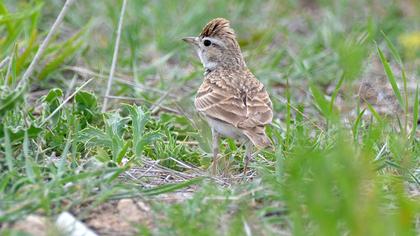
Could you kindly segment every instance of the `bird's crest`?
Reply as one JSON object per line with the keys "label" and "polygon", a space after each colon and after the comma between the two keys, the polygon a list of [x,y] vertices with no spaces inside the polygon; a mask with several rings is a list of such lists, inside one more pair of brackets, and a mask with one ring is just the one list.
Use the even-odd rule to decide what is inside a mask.
{"label": "bird's crest", "polygon": [[218,37],[216,36],[223,37],[228,37],[232,39],[235,39],[235,34],[233,30],[230,26],[230,25],[229,21],[223,18],[217,18],[212,20],[208,23],[206,25],[203,29],[200,35],[200,37]]}

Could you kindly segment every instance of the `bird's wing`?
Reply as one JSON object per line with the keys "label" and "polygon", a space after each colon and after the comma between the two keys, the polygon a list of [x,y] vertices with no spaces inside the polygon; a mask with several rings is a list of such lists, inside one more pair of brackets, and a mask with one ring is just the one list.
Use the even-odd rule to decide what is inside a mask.
{"label": "bird's wing", "polygon": [[244,129],[253,129],[257,127],[261,127],[262,131],[255,130],[256,133],[262,133],[264,125],[271,123],[273,116],[272,107],[272,103],[267,92],[264,88],[262,84],[261,84],[259,88],[253,91],[250,96],[246,96],[246,102],[247,112],[246,119],[238,123],[238,127]]}
{"label": "bird's wing", "polygon": [[205,79],[198,91],[195,101],[195,105],[197,110],[205,115],[225,122],[241,129],[244,129],[259,133],[264,131],[264,125],[271,123],[273,115],[271,105],[271,101],[261,82],[252,77],[250,80],[243,80],[235,84],[231,79],[219,79],[210,77]]}

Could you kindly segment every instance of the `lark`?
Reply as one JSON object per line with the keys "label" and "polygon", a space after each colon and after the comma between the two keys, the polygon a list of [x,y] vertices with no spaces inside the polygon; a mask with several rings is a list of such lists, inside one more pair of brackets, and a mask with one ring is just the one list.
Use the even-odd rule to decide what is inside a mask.
{"label": "lark", "polygon": [[243,142],[246,148],[245,155],[244,174],[246,174],[249,161],[252,157],[254,147],[263,148],[271,145],[271,141],[267,136],[265,132],[265,126],[271,123],[273,118],[272,103],[268,94],[263,85],[253,74],[247,67],[234,31],[231,27],[228,20],[221,18],[216,18],[207,23],[198,37],[187,37],[182,40],[192,45],[196,51],[205,69],[203,83],[199,88],[195,98],[195,109],[205,117],[212,130],[213,165],[212,172],[216,174],[217,168],[217,160],[219,152],[219,143],[220,137],[230,137]]}

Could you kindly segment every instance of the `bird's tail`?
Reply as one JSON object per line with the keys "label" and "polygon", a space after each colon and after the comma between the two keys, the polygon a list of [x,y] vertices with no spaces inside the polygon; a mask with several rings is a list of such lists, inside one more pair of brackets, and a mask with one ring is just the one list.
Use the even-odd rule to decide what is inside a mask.
{"label": "bird's tail", "polygon": [[244,133],[251,141],[254,145],[255,146],[259,148],[265,148],[272,145],[272,144],[271,140],[268,137],[265,132],[261,133],[257,133],[247,130],[245,130]]}

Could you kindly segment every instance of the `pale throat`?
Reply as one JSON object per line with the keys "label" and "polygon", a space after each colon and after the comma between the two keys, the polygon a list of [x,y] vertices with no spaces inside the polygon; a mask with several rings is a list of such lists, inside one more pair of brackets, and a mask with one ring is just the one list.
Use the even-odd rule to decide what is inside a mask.
{"label": "pale throat", "polygon": [[245,61],[243,59],[241,54],[239,54],[235,56],[228,56],[223,59],[222,62],[213,61],[209,61],[207,57],[203,55],[203,54],[200,49],[199,50],[198,48],[197,53],[203,66],[205,70],[204,75],[206,75],[211,72],[215,70],[218,67],[223,67],[233,69],[242,69],[247,66],[246,65]]}
{"label": "pale throat", "polygon": [[218,65],[218,63],[217,62],[213,62],[209,61],[207,57],[204,56],[200,49],[197,49],[197,53],[203,66],[204,67],[206,72],[213,71]]}

